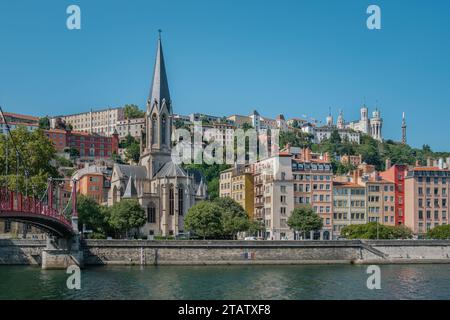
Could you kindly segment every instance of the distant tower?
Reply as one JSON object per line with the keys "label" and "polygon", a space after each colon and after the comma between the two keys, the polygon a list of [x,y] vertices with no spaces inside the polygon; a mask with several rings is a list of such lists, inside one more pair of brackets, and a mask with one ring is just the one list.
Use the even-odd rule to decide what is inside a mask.
{"label": "distant tower", "polygon": [[345,124],[343,116],[343,114],[342,110],[340,110],[339,115],[337,121],[337,128],[340,129],[344,129]]}
{"label": "distant tower", "polygon": [[375,139],[379,141],[382,141],[382,121],[379,110],[375,108],[375,111],[373,111],[372,117],[370,120],[370,135]]}
{"label": "distant tower", "polygon": [[326,125],[330,127],[331,126],[333,125],[333,118],[331,112],[331,107],[329,110],[329,114],[326,118]]}
{"label": "distant tower", "polygon": [[361,107],[360,112],[360,129],[363,133],[368,134],[370,133],[368,113],[368,109],[365,104]]}
{"label": "distant tower", "polygon": [[405,144],[407,143],[406,130],[407,126],[406,123],[405,112],[403,112],[402,117],[402,143]]}

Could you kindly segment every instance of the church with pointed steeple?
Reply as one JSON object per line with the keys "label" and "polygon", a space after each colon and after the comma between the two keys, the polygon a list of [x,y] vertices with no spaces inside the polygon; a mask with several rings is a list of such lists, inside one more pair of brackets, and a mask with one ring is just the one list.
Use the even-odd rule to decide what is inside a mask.
{"label": "church with pointed steeple", "polygon": [[174,236],[184,232],[184,217],[188,209],[198,201],[206,199],[207,195],[206,184],[199,172],[188,172],[171,160],[172,106],[162,46],[161,35],[157,42],[157,48],[151,87],[147,104],[145,120],[146,125],[141,134],[141,157],[137,166],[116,164],[114,166],[111,181],[111,186],[108,198],[108,204],[111,205],[124,199],[137,199],[146,211],[147,223],[138,231],[142,235],[150,235]]}

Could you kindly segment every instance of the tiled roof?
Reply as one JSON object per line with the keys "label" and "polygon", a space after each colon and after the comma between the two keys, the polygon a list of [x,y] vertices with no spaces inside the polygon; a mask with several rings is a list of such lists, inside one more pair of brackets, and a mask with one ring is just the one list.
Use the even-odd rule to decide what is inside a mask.
{"label": "tiled roof", "polygon": [[412,170],[415,171],[450,171],[450,170],[446,169],[441,169],[438,167],[416,167]]}
{"label": "tiled roof", "polygon": [[12,117],[25,119],[29,120],[38,121],[39,119],[39,117],[27,115],[12,113],[8,112],[4,112],[4,116],[7,117],[7,116]]}
{"label": "tiled roof", "polygon": [[355,187],[364,188],[364,186],[351,182],[340,182],[334,181],[333,184],[333,186],[342,187]]}

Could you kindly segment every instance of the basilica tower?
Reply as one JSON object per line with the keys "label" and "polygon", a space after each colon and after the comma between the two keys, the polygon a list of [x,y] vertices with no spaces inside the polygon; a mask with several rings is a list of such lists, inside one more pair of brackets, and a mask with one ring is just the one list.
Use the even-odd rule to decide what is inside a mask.
{"label": "basilica tower", "polygon": [[375,140],[381,141],[383,140],[382,133],[382,126],[383,122],[381,117],[380,115],[380,111],[376,108],[373,112],[372,117],[370,120],[370,131],[372,138],[377,139]]}
{"label": "basilica tower", "polygon": [[146,122],[145,141],[142,146],[141,154],[140,165],[146,166],[148,178],[152,178],[165,163],[171,161],[171,136],[172,108],[168,83],[161,40],[161,34],[159,33],[157,44],[156,58],[153,73],[152,83],[147,103],[146,116]]}

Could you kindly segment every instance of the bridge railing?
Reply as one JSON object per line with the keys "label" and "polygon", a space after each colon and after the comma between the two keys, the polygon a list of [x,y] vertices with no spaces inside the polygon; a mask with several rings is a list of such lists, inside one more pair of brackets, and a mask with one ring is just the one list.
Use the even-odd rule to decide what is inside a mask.
{"label": "bridge railing", "polygon": [[71,222],[64,215],[59,213],[57,209],[49,207],[47,204],[35,198],[30,196],[26,197],[19,193],[10,190],[4,187],[0,187],[0,211],[18,212],[27,213],[38,214],[46,216],[51,217],[58,220],[64,224],[70,227],[72,226]]}

